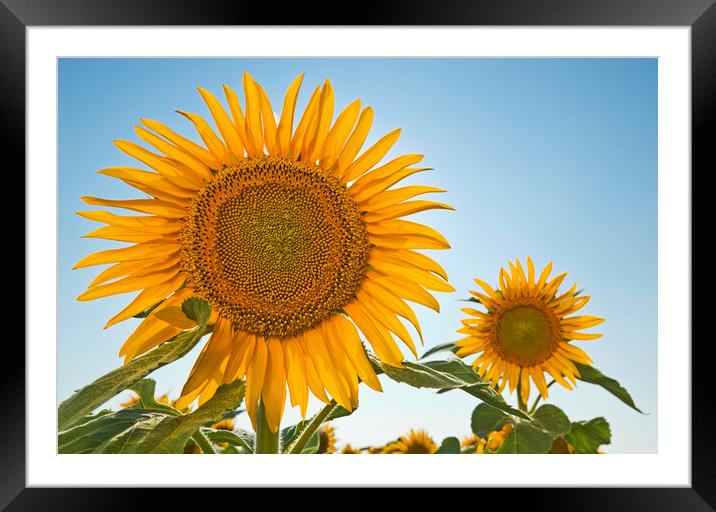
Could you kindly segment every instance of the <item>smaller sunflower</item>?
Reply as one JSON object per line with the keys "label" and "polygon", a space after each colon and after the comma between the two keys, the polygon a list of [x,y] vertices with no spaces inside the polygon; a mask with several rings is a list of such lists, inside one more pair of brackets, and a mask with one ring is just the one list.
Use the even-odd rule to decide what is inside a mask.
{"label": "smaller sunflower", "polygon": [[400,437],[398,440],[387,445],[383,449],[381,453],[388,454],[431,454],[437,451],[438,447],[430,436],[423,430],[417,430],[411,429],[409,433]]}
{"label": "smaller sunflower", "polygon": [[502,392],[508,383],[511,394],[517,386],[523,404],[529,400],[531,381],[544,399],[548,397],[548,386],[544,376],[545,372],[565,388],[572,390],[579,375],[575,362],[590,365],[592,360],[584,351],[570,343],[575,340],[590,340],[601,338],[601,334],[579,332],[604,322],[602,318],[587,315],[569,316],[584,307],[591,298],[578,292],[576,284],[564,293],[557,293],[567,274],[563,273],[551,279],[552,263],[548,264],[536,279],[533,261],[528,256],[526,274],[519,260],[514,264],[509,262],[510,271],[501,268],[499,275],[499,286],[497,290],[481,279],[474,280],[485,292],[469,292],[487,311],[467,307],[461,310],[470,316],[462,321],[463,327],[457,331],[468,336],[455,343],[459,348],[457,355],[462,357],[478,353],[482,353],[472,364],[483,378],[489,381]]}
{"label": "smaller sunflower", "polygon": [[319,429],[319,447],[317,453],[320,454],[334,453],[336,450],[336,441],[335,428],[329,423],[327,423],[322,425]]}

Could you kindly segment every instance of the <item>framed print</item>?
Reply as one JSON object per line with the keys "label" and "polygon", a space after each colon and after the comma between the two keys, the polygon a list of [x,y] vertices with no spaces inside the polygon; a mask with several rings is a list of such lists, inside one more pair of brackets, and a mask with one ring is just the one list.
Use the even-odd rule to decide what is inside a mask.
{"label": "framed print", "polygon": [[8,321],[6,462],[3,468],[2,504],[12,511],[51,506],[127,508],[140,487],[520,487],[513,499],[548,509],[713,509],[714,452],[706,350],[691,334],[691,169],[713,165],[709,129],[713,123],[716,52],[716,9],[711,2],[565,2],[402,4],[358,9],[350,26],[322,14],[313,19],[234,3],[154,2],[150,6],[104,2],[2,2],[4,145],[25,167],[25,179],[9,182],[8,198],[26,189],[25,225],[8,211],[5,269],[25,263],[25,344],[22,350]]}

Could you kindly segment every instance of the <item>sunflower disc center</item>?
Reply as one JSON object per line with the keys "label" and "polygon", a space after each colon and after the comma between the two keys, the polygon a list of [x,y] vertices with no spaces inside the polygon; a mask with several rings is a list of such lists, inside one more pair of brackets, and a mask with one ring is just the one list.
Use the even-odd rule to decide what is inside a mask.
{"label": "sunflower disc center", "polygon": [[194,200],[182,234],[182,265],[190,285],[224,316],[231,319],[237,329],[266,336],[294,336],[318,324],[352,300],[362,281],[370,248],[360,211],[344,186],[315,166],[278,157],[263,157],[229,165],[221,171]]}
{"label": "sunflower disc center", "polygon": [[497,340],[502,356],[506,359],[522,366],[531,366],[547,359],[552,353],[558,340],[555,336],[555,324],[547,313],[532,305],[518,305],[508,309],[501,314],[497,326]]}

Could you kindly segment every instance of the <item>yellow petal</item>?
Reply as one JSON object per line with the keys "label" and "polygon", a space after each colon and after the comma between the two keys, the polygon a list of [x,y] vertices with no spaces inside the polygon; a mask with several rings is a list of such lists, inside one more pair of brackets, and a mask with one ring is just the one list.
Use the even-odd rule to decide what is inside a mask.
{"label": "yellow petal", "polygon": [[284,356],[281,341],[276,337],[269,337],[267,341],[268,351],[268,355],[266,367],[266,375],[262,392],[262,398],[264,403],[267,422],[272,432],[277,432],[279,427],[284,407],[286,395],[286,377],[284,365]]}
{"label": "yellow petal", "polygon": [[369,170],[382,159],[397,141],[401,133],[401,129],[396,129],[383,137],[367,150],[349,166],[346,169],[342,174],[342,178],[344,182],[350,182],[362,175]]}
{"label": "yellow petal", "polygon": [[409,186],[392,190],[388,190],[375,195],[367,199],[361,203],[363,211],[369,212],[374,211],[378,211],[386,207],[396,204],[413,197],[427,193],[441,193],[446,191],[440,188],[425,186]]}
{"label": "yellow petal", "polygon": [[244,154],[244,146],[235,127],[224,109],[214,95],[202,87],[197,87],[198,90],[209,109],[218,129],[230,152],[238,159],[243,158]]}
{"label": "yellow petal", "polygon": [[229,160],[229,152],[225,145],[202,117],[198,115],[188,112],[178,111],[176,112],[190,120],[196,129],[207,148],[220,164],[226,164]]}
{"label": "yellow petal", "polygon": [[366,355],[355,326],[347,319],[340,315],[335,315],[330,323],[330,327],[333,331],[333,338],[342,340],[342,348],[353,364],[359,376],[368,386],[377,391],[382,391],[382,387],[375,372]]}
{"label": "yellow petal", "polygon": [[430,293],[426,291],[419,285],[412,282],[397,279],[388,275],[377,272],[374,270],[369,270],[366,274],[366,279],[375,281],[380,284],[388,287],[399,296],[412,302],[423,305],[433,310],[438,313],[440,312],[440,306],[438,302]]}
{"label": "yellow petal", "polygon": [[259,398],[261,395],[264,384],[268,355],[268,351],[265,340],[261,337],[257,337],[254,352],[251,363],[249,364],[246,377],[246,408],[255,432],[257,427],[256,420],[256,412]]}
{"label": "yellow petal", "polygon": [[366,107],[362,112],[352,133],[341,150],[337,160],[331,170],[333,174],[340,177],[343,176],[346,170],[352,163],[354,159],[362,147],[368,135],[373,119],[373,111],[371,107]]}
{"label": "yellow petal", "polygon": [[360,111],[361,105],[361,100],[355,100],[345,108],[337,118],[333,126],[330,130],[323,145],[323,151],[320,160],[320,166],[325,169],[330,169],[335,163],[347,139],[354,127]]}
{"label": "yellow petal", "polygon": [[248,143],[245,128],[245,120],[238,97],[234,91],[226,85],[224,83],[223,87],[230,110],[233,123],[238,135],[244,146],[246,149]]}
{"label": "yellow petal", "polygon": [[387,260],[396,263],[408,264],[420,269],[428,270],[440,276],[447,281],[448,277],[446,271],[435,261],[431,258],[421,253],[410,250],[404,250],[400,249],[394,250],[375,247],[371,252],[371,259]]}
{"label": "yellow petal", "polygon": [[308,398],[308,383],[307,381],[304,357],[303,353],[298,345],[300,341],[296,338],[289,338],[284,341],[287,380],[291,398],[292,405],[299,405],[302,417],[305,419],[307,410]]}
{"label": "yellow petal", "polygon": [[246,145],[247,153],[251,156],[256,156],[264,154],[263,147],[263,132],[261,118],[261,110],[259,94],[254,80],[246,71],[243,75],[243,85],[245,96],[246,117],[245,121]]}
{"label": "yellow petal", "polygon": [[[140,121],[146,126],[185,151],[201,162],[207,168],[217,170],[221,167],[220,163],[211,152],[192,141],[178,134],[170,129],[161,122],[142,118]],[[207,171],[204,178],[211,178],[211,173]]]}
{"label": "yellow petal", "polygon": [[290,150],[290,156],[294,159],[298,159],[304,146],[304,139],[307,135],[309,127],[317,113],[320,94],[320,88],[315,88],[294,133],[291,139]]}
{"label": "yellow petal", "polygon": [[277,131],[277,141],[278,151],[281,156],[288,156],[290,149],[290,144],[293,126],[297,96],[305,73],[301,73],[291,84],[286,93],[284,100],[282,112]]}
{"label": "yellow petal", "polygon": [[274,112],[268,97],[263,88],[257,83],[256,86],[259,96],[261,111],[261,115],[263,122],[263,137],[264,144],[269,154],[276,154],[276,138],[277,130],[276,121],[274,117]]}
{"label": "yellow petal", "polygon": [[91,196],[82,196],[81,200],[90,205],[121,208],[168,218],[180,218],[187,215],[187,209],[179,207],[172,203],[155,199],[114,200],[98,198]]}
{"label": "yellow petal", "polygon": [[179,251],[180,247],[178,244],[164,243],[142,244],[144,243],[121,248],[106,250],[91,254],[81,259],[72,269],[82,268],[110,263],[129,261],[143,260],[151,258],[169,257]]}
{"label": "yellow petal", "polygon": [[169,158],[180,163],[188,169],[198,177],[207,179],[212,176],[206,165],[197,159],[188,152],[181,148],[172,144],[141,127],[135,125],[135,133],[146,142],[150,144],[163,153]]}
{"label": "yellow petal", "polygon": [[334,107],[334,93],[330,83],[327,79],[323,86],[320,97],[315,129],[314,133],[308,133],[304,143],[306,143],[302,152],[302,160],[314,163],[319,160],[323,149],[323,145],[331,123]]}
{"label": "yellow petal", "polygon": [[343,307],[345,311],[351,318],[361,331],[373,348],[377,356],[387,364],[396,367],[402,367],[402,361],[403,357],[402,353],[387,330],[382,328],[371,319],[357,300]]}

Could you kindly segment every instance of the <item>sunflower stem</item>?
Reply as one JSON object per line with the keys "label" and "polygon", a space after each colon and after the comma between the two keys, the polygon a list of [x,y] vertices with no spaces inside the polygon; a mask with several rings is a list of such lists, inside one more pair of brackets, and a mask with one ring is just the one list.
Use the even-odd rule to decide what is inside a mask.
{"label": "sunflower stem", "polygon": [[200,448],[204,454],[217,454],[213,447],[211,443],[204,434],[203,432],[197,430],[192,436],[192,440],[197,443]]}
{"label": "sunflower stem", "polygon": [[280,428],[277,428],[276,432],[273,432],[270,428],[266,416],[263,400],[259,400],[257,411],[256,445],[255,454],[275,454],[280,453],[279,449],[280,445],[279,441],[280,437]]}
{"label": "sunflower stem", "polygon": [[517,395],[518,409],[522,412],[527,413],[527,405],[523,402],[522,397],[522,369],[518,376],[517,386],[516,391],[517,391]]}
{"label": "sunflower stem", "polygon": [[318,429],[330,414],[336,409],[338,405],[335,400],[331,400],[322,410],[311,419],[295,441],[288,449],[288,453],[292,454],[301,453],[302,450],[311,437]]}
{"label": "sunflower stem", "polygon": [[[543,395],[539,394],[538,395],[529,411],[529,414],[533,414],[535,411]],[[551,382],[547,384],[547,388],[551,387],[551,386],[557,381],[553,380]]]}

